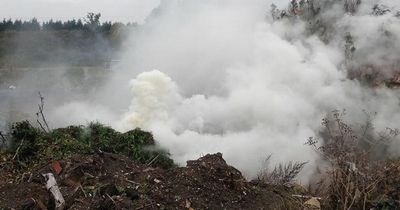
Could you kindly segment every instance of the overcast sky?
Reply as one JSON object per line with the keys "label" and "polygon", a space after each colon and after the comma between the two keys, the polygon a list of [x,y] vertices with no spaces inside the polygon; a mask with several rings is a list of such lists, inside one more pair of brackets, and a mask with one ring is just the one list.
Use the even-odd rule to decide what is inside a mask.
{"label": "overcast sky", "polygon": [[[35,17],[41,21],[52,19],[59,20],[63,20],[83,18],[89,12],[100,12],[102,15],[101,21],[106,21],[136,22],[141,23],[151,10],[159,4],[160,0],[0,0],[0,20],[4,18],[21,19],[25,20]],[[384,3],[388,5],[393,5],[396,1],[396,5],[400,5],[400,0],[364,0],[379,3]],[[268,2],[273,2],[280,7],[284,7],[288,4],[289,0],[265,0]]]}
{"label": "overcast sky", "polygon": [[30,19],[35,17],[41,21],[51,19],[62,20],[83,18],[89,12],[99,12],[102,14],[101,21],[108,21],[135,22],[142,22],[144,18],[148,15],[150,11],[158,5],[160,0],[0,0],[0,18],[24,19]]}

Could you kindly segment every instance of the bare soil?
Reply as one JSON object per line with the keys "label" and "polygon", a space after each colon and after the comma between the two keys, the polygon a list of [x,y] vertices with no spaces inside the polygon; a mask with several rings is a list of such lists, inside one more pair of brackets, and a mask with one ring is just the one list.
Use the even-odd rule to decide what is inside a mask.
{"label": "bare soil", "polygon": [[56,177],[57,182],[66,201],[66,209],[212,209],[302,209],[301,205],[304,201],[294,198],[290,189],[279,188],[256,182],[248,182],[237,169],[226,164],[220,153],[205,156],[197,160],[188,161],[186,167],[176,167],[168,169],[154,168],[147,164],[140,164],[131,160],[126,157],[109,153],[98,153],[90,155],[75,155],[66,159],[52,162],[28,172],[15,174],[11,172],[2,171],[0,175],[0,209],[54,209],[54,202],[45,188],[45,181],[41,174],[48,173],[53,173]]}

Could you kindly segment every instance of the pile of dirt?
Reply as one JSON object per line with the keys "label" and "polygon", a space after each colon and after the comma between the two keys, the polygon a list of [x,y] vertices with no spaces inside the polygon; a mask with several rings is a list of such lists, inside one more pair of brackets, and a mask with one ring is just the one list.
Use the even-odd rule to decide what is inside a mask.
{"label": "pile of dirt", "polygon": [[238,170],[227,164],[220,153],[205,156],[197,160],[188,161],[186,167],[176,167],[165,169],[134,161],[126,156],[102,152],[94,154],[82,155],[75,155],[65,159],[50,162],[46,165],[21,173],[10,175],[0,174],[2,178],[0,182],[0,209],[54,209],[55,204],[50,193],[45,188],[46,181],[41,174],[52,173],[55,177],[66,204],[64,209],[302,209],[301,204],[305,201],[294,197],[290,189],[278,188],[256,182],[247,182]]}

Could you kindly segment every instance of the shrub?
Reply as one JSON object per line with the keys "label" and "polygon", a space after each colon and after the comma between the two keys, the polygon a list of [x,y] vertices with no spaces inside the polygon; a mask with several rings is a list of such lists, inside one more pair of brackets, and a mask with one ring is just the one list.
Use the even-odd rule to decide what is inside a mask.
{"label": "shrub", "polygon": [[332,115],[324,119],[322,123],[324,129],[321,134],[322,139],[321,146],[318,146],[318,142],[314,138],[310,138],[307,144],[313,146],[323,159],[328,165],[322,176],[323,178],[321,182],[322,190],[321,194],[325,197],[324,202],[327,209],[369,209],[377,205],[377,203],[383,202],[381,198],[386,193],[384,189],[379,189],[378,186],[385,182],[387,177],[386,173],[392,170],[391,166],[387,165],[388,157],[381,158],[389,146],[388,142],[399,133],[397,130],[388,129],[387,132],[376,133],[372,125],[370,116],[361,130],[357,130],[343,121],[344,112],[334,111]]}
{"label": "shrub", "polygon": [[37,155],[40,149],[39,147],[40,143],[39,142],[42,137],[42,132],[34,127],[27,121],[23,121],[13,124],[11,127],[11,140],[12,142],[11,147],[11,151],[15,152],[13,159],[16,159],[24,161],[28,160],[31,157]]}
{"label": "shrub", "polygon": [[23,168],[41,163],[64,158],[74,154],[85,154],[94,153],[99,151],[125,155],[141,163],[167,168],[175,165],[167,152],[156,147],[152,134],[138,128],[121,134],[110,127],[97,123],[91,123],[87,126],[71,126],[64,128],[55,129],[49,132],[34,127],[27,121],[22,122],[14,123],[11,127],[11,135],[12,147],[7,151],[2,151],[13,157],[8,161],[13,163],[16,168]]}
{"label": "shrub", "polygon": [[276,166],[275,166],[274,170],[271,171],[267,168],[269,168],[269,161],[271,157],[272,156],[268,156],[265,160],[261,170],[260,171],[257,177],[258,181],[269,184],[279,186],[293,187],[296,183],[296,178],[303,168],[307,163],[308,162],[293,162],[291,161],[285,164],[280,164]]}

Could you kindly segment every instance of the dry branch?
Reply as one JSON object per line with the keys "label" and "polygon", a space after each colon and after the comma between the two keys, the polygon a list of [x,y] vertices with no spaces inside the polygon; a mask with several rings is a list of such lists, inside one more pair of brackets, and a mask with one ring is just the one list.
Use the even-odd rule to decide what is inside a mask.
{"label": "dry branch", "polygon": [[37,122],[41,128],[44,132],[49,132],[50,130],[46,119],[43,112],[44,110],[44,98],[39,91],[38,95],[39,93],[40,100],[40,104],[38,104],[38,112],[36,114],[38,118],[37,117]]}
{"label": "dry branch", "polygon": [[19,151],[23,144],[25,139],[22,139],[21,142],[17,148],[14,155],[12,159],[15,160],[15,159],[18,155]]}

